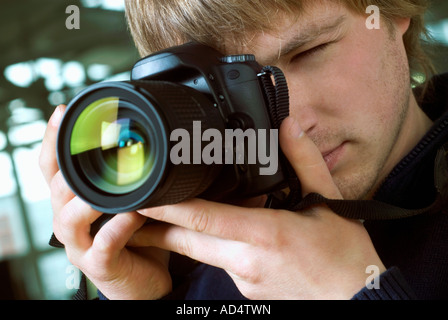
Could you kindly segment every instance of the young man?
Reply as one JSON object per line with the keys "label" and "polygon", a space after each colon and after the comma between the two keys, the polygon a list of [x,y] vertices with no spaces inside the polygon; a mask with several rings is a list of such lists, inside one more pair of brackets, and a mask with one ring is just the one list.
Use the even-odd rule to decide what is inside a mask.
{"label": "young man", "polygon": [[[280,130],[280,144],[301,182],[303,195],[318,193],[330,199],[375,199],[408,209],[426,207],[434,200],[436,193],[433,177],[435,154],[447,139],[445,83],[435,82],[437,101],[420,108],[411,88],[410,68],[423,61],[419,38],[423,31],[422,16],[426,8],[424,0],[377,1],[382,17],[379,29],[367,28],[366,1],[218,1],[132,1],[127,2],[128,18],[133,36],[142,55],[191,40],[196,40],[214,47],[226,54],[253,53],[261,64],[279,66],[287,77],[291,100],[291,116],[284,121]],[[358,221],[342,218],[323,205],[296,212],[263,208],[263,198],[255,199],[241,207],[195,199],[175,205],[148,209],[117,215],[92,238],[89,233],[90,225],[101,215],[72,194],[59,172],[54,152],[57,127],[64,107],[60,105],[50,121],[42,148],[41,163],[42,170],[51,187],[55,235],[65,246],[70,261],[81,269],[106,297],[112,299],[159,299],[165,297],[196,299],[231,298],[268,299],[372,299],[447,298],[448,264],[448,219],[442,204],[437,212],[388,222]],[[176,252],[201,262],[184,275],[186,280],[179,286],[168,270],[170,252]],[[371,269],[381,274],[374,287],[368,286]],[[142,227],[147,216],[162,222]],[[171,264],[183,268],[182,260]]]}

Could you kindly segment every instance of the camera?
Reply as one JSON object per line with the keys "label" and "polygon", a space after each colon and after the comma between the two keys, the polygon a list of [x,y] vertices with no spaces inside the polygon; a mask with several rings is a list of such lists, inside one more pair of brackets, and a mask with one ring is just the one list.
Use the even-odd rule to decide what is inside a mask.
{"label": "camera", "polygon": [[253,54],[224,56],[213,48],[195,42],[191,42],[155,53],[136,62],[131,72],[131,81],[114,81],[97,83],[84,89],[70,101],[58,132],[57,149],[58,164],[66,180],[73,192],[97,210],[106,213],[128,212],[143,208],[177,203],[194,197],[223,202],[275,192],[287,186],[288,175],[285,166],[285,160],[278,146],[279,100],[289,101],[285,80],[272,81],[273,75],[257,63]]}

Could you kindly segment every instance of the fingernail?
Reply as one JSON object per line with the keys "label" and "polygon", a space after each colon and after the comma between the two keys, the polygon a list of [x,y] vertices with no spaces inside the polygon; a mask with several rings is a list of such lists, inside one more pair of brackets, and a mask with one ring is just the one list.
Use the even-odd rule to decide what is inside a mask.
{"label": "fingernail", "polygon": [[289,127],[289,134],[294,138],[300,138],[304,133],[301,128],[297,120],[296,121],[293,117],[289,117],[289,119],[288,121],[290,122]]}
{"label": "fingernail", "polygon": [[61,121],[62,117],[62,113],[61,106],[57,106],[50,119],[51,126],[58,127]]}
{"label": "fingernail", "polygon": [[140,209],[135,211],[137,212],[137,213],[141,215],[144,215],[144,217],[147,210],[145,209]]}

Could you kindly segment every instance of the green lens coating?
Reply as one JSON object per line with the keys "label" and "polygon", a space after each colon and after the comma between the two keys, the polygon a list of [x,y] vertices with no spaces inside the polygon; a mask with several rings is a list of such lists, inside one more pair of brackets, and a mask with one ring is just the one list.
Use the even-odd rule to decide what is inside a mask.
{"label": "green lens coating", "polygon": [[150,136],[147,129],[149,124],[143,124],[141,114],[134,109],[130,103],[117,97],[106,97],[90,103],[77,118],[72,131],[70,143],[70,152],[87,179],[102,191],[115,194],[122,194],[134,191],[144,183],[151,174],[154,164],[154,154],[151,150]]}

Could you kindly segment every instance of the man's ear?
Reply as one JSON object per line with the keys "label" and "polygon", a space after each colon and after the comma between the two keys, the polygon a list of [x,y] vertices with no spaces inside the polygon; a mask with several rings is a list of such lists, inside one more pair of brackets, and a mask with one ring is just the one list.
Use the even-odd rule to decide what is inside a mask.
{"label": "man's ear", "polygon": [[399,32],[402,37],[405,33],[406,33],[409,28],[411,22],[411,18],[395,18],[394,17],[393,22],[396,28],[397,32]]}

